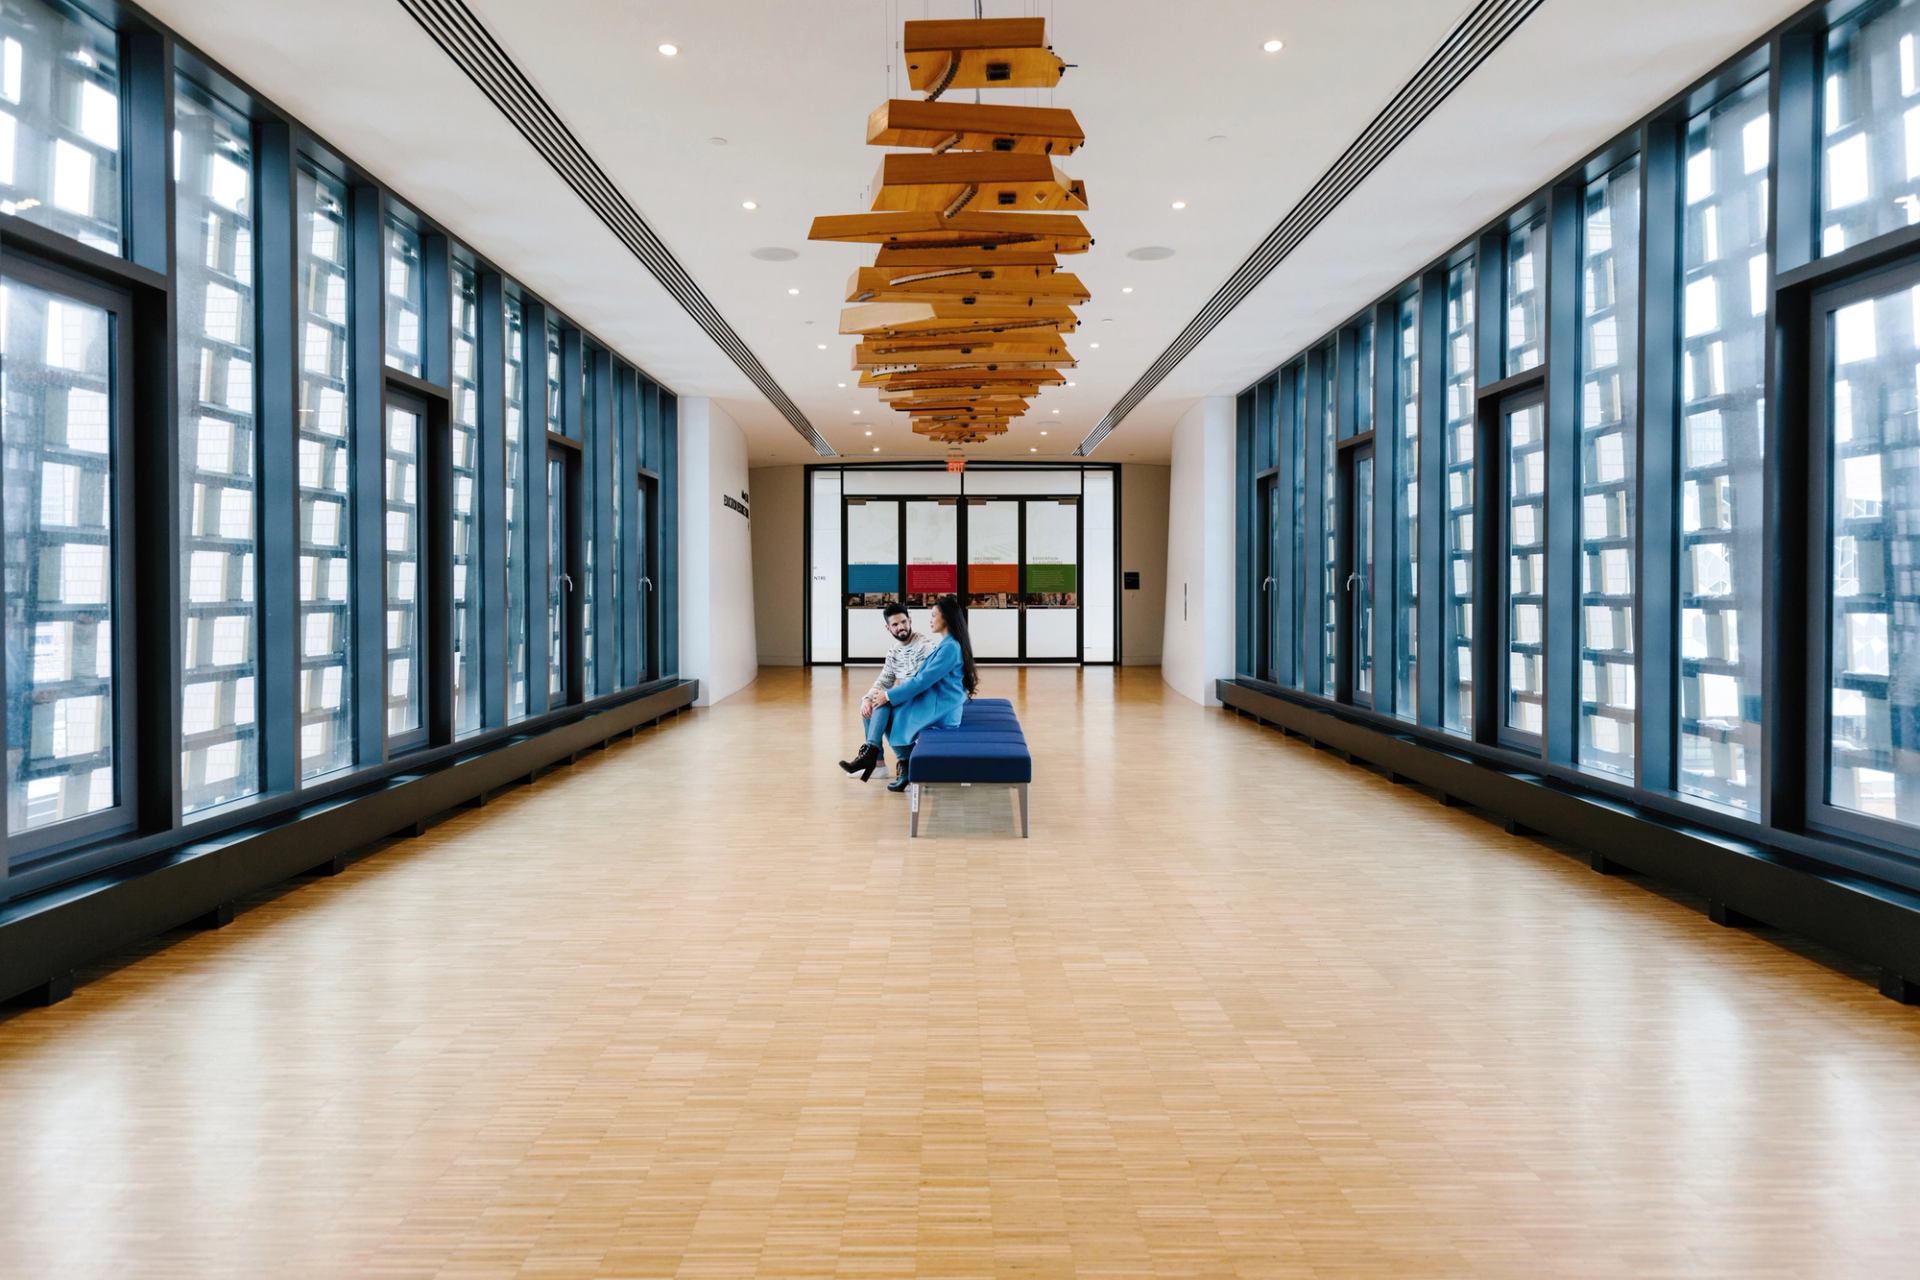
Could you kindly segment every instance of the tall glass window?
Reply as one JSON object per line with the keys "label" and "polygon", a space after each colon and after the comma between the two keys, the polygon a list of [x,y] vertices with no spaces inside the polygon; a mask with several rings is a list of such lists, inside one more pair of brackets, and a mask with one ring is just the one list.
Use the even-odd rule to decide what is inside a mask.
{"label": "tall glass window", "polygon": [[1336,690],[1337,630],[1340,596],[1340,580],[1337,572],[1339,535],[1337,477],[1338,380],[1335,347],[1328,343],[1321,358],[1320,434],[1323,453],[1320,500],[1323,511],[1322,566],[1323,605],[1321,645],[1321,691],[1331,698]]}
{"label": "tall glass window", "polygon": [[1305,606],[1309,580],[1309,550],[1306,539],[1307,443],[1312,424],[1307,419],[1307,388],[1308,362],[1303,359],[1296,363],[1293,375],[1292,442],[1292,533],[1293,581],[1292,585],[1295,659],[1295,686],[1302,689],[1309,688],[1309,674],[1313,669],[1313,646],[1315,638],[1305,625]]}
{"label": "tall glass window", "polygon": [[1443,682],[1443,724],[1446,729],[1471,735],[1474,724],[1473,670],[1472,651],[1474,632],[1474,477],[1477,389],[1474,361],[1474,318],[1475,268],[1471,258],[1449,269],[1446,288],[1445,418],[1446,486],[1446,564],[1445,675]]}
{"label": "tall glass window", "polygon": [[425,286],[422,238],[420,232],[397,211],[390,210],[386,218],[385,233],[386,324],[385,365],[415,376],[423,375],[423,322]]}
{"label": "tall glass window", "polygon": [[598,358],[598,349],[582,339],[581,422],[579,436],[586,444],[581,461],[582,503],[582,571],[580,577],[583,616],[581,649],[584,675],[584,696],[591,697],[604,692],[596,668],[596,510],[601,479],[598,458],[600,427],[594,371]]}
{"label": "tall glass window", "polygon": [[1583,198],[1581,312],[1581,606],[1578,622],[1581,637],[1579,762],[1583,767],[1632,779],[1635,766],[1636,673],[1633,630],[1637,591],[1634,578],[1636,447],[1635,373],[1638,311],[1639,169],[1637,157],[1588,185]]}
{"label": "tall glass window", "polygon": [[1538,367],[1543,359],[1543,342],[1545,223],[1543,216],[1509,233],[1507,244],[1506,269],[1506,318],[1505,373],[1510,377]]}
{"label": "tall glass window", "polygon": [[1826,800],[1846,811],[1920,828],[1920,395],[1916,389],[1916,369],[1920,367],[1920,285],[1847,304],[1827,314],[1828,513],[1829,571],[1827,679],[1829,719]]}
{"label": "tall glass window", "polygon": [[122,753],[130,744],[120,741],[120,699],[115,638],[120,606],[116,584],[124,524],[119,471],[123,456],[117,438],[116,315],[106,307],[0,275],[0,456],[4,457],[0,505],[0,565],[4,572],[4,632],[6,663],[7,830],[15,836],[104,813],[120,804]]}
{"label": "tall glass window", "polygon": [[612,404],[610,449],[612,470],[609,479],[612,541],[607,553],[612,564],[611,583],[613,630],[610,691],[626,685],[625,671],[627,659],[625,617],[626,585],[625,537],[623,495],[636,479],[626,445],[628,419],[631,400],[621,389],[627,384],[624,373],[616,363]]}
{"label": "tall glass window", "polygon": [[75,10],[34,0],[9,0],[0,7],[0,211],[117,255],[122,252],[118,42],[112,30]]}
{"label": "tall glass window", "polygon": [[1836,26],[1828,36],[1824,82],[1821,251],[1830,255],[1882,234],[1920,222],[1920,6],[1910,0],[1874,6],[1867,19]]}
{"label": "tall glass window", "polygon": [[554,433],[572,435],[577,433],[577,424],[568,421],[565,416],[562,389],[562,351],[561,332],[558,322],[549,317],[544,343],[545,391],[547,398],[547,429]]}
{"label": "tall glass window", "polygon": [[527,471],[529,455],[527,440],[527,341],[524,305],[519,295],[509,292],[505,299],[504,377],[506,570],[508,625],[508,719],[515,722],[528,714],[529,563],[527,501]]}
{"label": "tall glass window", "polygon": [[1503,412],[1502,444],[1506,498],[1503,514],[1507,561],[1505,634],[1507,673],[1505,726],[1517,732],[1536,736],[1542,731],[1544,702],[1545,416],[1543,404],[1536,398],[1531,404]]}
{"label": "tall glass window", "polygon": [[480,565],[477,516],[479,443],[477,361],[478,302],[476,272],[471,262],[457,256],[452,263],[451,285],[453,314],[449,427],[452,465],[451,524],[453,635],[452,672],[455,737],[468,736],[482,728],[481,620],[484,608],[484,576]]}
{"label": "tall glass window", "polygon": [[1394,446],[1398,452],[1399,501],[1395,513],[1395,534],[1399,568],[1395,615],[1396,637],[1395,709],[1400,718],[1414,722],[1418,715],[1417,671],[1419,626],[1420,400],[1420,304],[1417,294],[1400,302],[1396,359],[1396,399],[1400,416]]}
{"label": "tall glass window", "polygon": [[1374,326],[1372,318],[1368,315],[1357,324],[1354,331],[1354,420],[1350,434],[1362,434],[1372,429],[1374,424]]}
{"label": "tall glass window", "polygon": [[1688,129],[1684,221],[1682,438],[1679,789],[1682,793],[1755,813],[1759,811],[1763,586],[1770,573],[1764,554],[1764,375],[1768,266],[1766,251],[1769,116],[1763,77],[1693,118]]}
{"label": "tall glass window", "polygon": [[411,734],[423,727],[422,664],[420,477],[424,419],[419,411],[396,404],[387,408],[384,468],[384,565],[387,734],[391,740]]}
{"label": "tall glass window", "polygon": [[250,130],[243,119],[218,107],[191,81],[178,81],[175,128],[177,333],[182,605],[181,808],[188,814],[253,794],[260,788],[257,712],[258,626],[256,595],[256,426],[254,414],[254,289]]}
{"label": "tall glass window", "polygon": [[309,779],[353,764],[354,705],[350,692],[352,641],[349,398],[350,350],[347,312],[352,250],[346,224],[347,192],[341,183],[303,163],[298,172],[297,196],[301,353],[298,463],[300,580],[301,725],[301,776]]}

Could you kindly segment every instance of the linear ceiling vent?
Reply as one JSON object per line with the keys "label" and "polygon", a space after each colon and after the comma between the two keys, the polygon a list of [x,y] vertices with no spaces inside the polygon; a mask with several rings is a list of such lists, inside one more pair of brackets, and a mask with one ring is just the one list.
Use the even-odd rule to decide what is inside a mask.
{"label": "linear ceiling vent", "polygon": [[1412,77],[1225,282],[1168,347],[1098,423],[1074,452],[1088,456],[1216,327],[1426,120],[1541,4],[1544,0],[1480,0]]}
{"label": "linear ceiling vent", "polygon": [[833,456],[832,448],[770,374],[691,276],[462,0],[398,0],[407,11],[539,153],[578,196],[621,241],[821,456]]}

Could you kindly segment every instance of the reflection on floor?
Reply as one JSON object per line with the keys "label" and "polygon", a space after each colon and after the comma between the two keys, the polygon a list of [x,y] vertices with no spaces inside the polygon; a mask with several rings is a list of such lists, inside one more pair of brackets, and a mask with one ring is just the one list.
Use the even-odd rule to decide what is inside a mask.
{"label": "reflection on floor", "polygon": [[1920,1015],[1773,939],[1719,929],[1681,905],[1164,689],[1155,670],[989,669],[985,691],[1014,697],[1037,755],[1033,839],[1016,840],[1006,791],[974,791],[930,809],[925,839],[906,842],[904,800],[832,767],[855,743],[849,709],[869,672],[773,670],[721,707],[684,716],[351,868],[263,900],[224,931],[175,937],[88,981],[68,1003],[0,1021],[0,1272],[25,1276],[1475,1276],[1911,1276],[1920,1234]]}

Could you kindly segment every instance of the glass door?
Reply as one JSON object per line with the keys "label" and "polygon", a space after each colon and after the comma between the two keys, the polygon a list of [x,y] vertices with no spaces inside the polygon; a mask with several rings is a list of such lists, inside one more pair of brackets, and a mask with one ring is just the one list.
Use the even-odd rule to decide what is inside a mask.
{"label": "glass door", "polygon": [[1373,571],[1374,545],[1374,451],[1371,443],[1353,449],[1349,498],[1347,505],[1347,533],[1349,572],[1345,580],[1346,627],[1350,660],[1351,699],[1355,704],[1372,707],[1374,699]]}
{"label": "glass door", "polygon": [[1258,492],[1260,527],[1254,555],[1258,574],[1254,644],[1254,674],[1261,680],[1278,683],[1279,677],[1276,666],[1280,595],[1276,576],[1281,514],[1279,486],[1273,476],[1260,481]]}
{"label": "glass door", "polygon": [[969,627],[976,659],[1017,659],[1021,656],[1020,637],[1019,552],[1020,502],[1016,499],[977,499],[967,499],[966,555]]}
{"label": "glass door", "polygon": [[652,478],[641,475],[634,496],[633,528],[636,532],[637,552],[636,572],[639,595],[639,624],[632,642],[634,647],[631,654],[632,668],[639,683],[657,679],[657,598],[652,573],[656,557],[655,553],[653,520],[657,509]]}
{"label": "glass door", "polygon": [[1078,578],[1080,526],[1078,499],[1023,499],[1024,519],[1022,560],[1024,644],[1022,656],[1027,660],[1077,659],[1080,654]]}
{"label": "glass door", "polygon": [[1544,697],[1545,435],[1544,404],[1538,393],[1503,404],[1500,414],[1502,467],[1501,542],[1506,566],[1499,643],[1505,666],[1500,739],[1537,750],[1543,727]]}
{"label": "glass door", "polygon": [[384,473],[385,512],[383,554],[385,641],[386,736],[389,755],[424,744],[426,739],[422,589],[424,579],[422,555],[422,465],[424,454],[425,406],[414,398],[389,393],[386,414]]}
{"label": "glass door", "polygon": [[845,503],[845,652],[848,662],[881,662],[892,641],[884,627],[883,606],[901,599],[901,537],[902,504],[899,500],[848,498]]}

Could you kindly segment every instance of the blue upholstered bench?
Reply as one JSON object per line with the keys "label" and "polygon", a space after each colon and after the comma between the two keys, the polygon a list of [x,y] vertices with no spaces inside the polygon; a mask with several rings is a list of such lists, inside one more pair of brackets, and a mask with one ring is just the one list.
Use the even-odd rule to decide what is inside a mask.
{"label": "blue upholstered bench", "polygon": [[966,704],[961,725],[953,728],[929,728],[921,732],[908,759],[910,814],[910,836],[917,836],[923,789],[940,785],[1007,785],[1017,791],[1022,838],[1029,836],[1028,788],[1032,778],[1032,759],[1024,736],[1008,699],[974,698]]}

